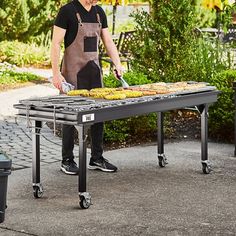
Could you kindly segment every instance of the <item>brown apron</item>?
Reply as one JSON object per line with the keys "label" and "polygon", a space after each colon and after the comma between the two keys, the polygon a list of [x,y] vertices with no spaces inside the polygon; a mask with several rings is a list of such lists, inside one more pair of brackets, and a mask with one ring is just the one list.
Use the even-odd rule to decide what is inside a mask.
{"label": "brown apron", "polygon": [[101,33],[101,26],[99,14],[97,14],[97,23],[83,23],[79,14],[80,13],[76,13],[78,21],[78,31],[75,39],[72,44],[68,46],[65,50],[62,65],[62,74],[68,83],[70,83],[75,86],[75,89],[82,88],[90,89],[97,87],[102,87],[101,74],[100,65],[99,67],[98,49],[99,41]]}
{"label": "brown apron", "polygon": [[[75,39],[72,44],[65,49],[64,57],[62,64],[62,74],[68,83],[70,83],[74,85],[76,89],[89,89],[98,87],[102,87],[102,80],[98,57],[98,46],[101,33],[101,25],[99,16],[97,13],[97,23],[82,23],[80,15],[77,12],[76,14],[78,21],[78,30],[77,35]],[[103,123],[96,123],[91,126],[91,157],[95,160],[99,159],[102,155],[103,151]],[[73,160],[74,137],[75,127],[70,125],[63,124],[62,149],[62,154],[63,160]]]}

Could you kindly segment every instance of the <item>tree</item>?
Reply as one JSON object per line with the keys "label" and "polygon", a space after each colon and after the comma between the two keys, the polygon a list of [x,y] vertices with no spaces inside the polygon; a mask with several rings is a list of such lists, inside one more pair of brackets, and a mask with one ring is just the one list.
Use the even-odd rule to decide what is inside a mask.
{"label": "tree", "polygon": [[151,3],[151,8],[152,10],[150,14],[143,11],[137,13],[133,15],[137,24],[136,29],[137,32],[136,37],[137,43],[134,44],[132,50],[134,57],[133,65],[138,70],[144,72],[155,81],[178,81],[191,75],[190,66],[191,68],[190,60],[192,52],[192,45],[194,38],[194,28],[196,24],[195,7],[195,1],[187,0],[177,0],[173,1],[169,0],[153,0]]}
{"label": "tree", "polygon": [[27,41],[31,38],[43,34],[41,33],[47,34],[50,30],[57,12],[61,4],[63,4],[68,1],[66,0],[14,0],[16,1],[9,0],[0,0],[0,40],[12,40]]}

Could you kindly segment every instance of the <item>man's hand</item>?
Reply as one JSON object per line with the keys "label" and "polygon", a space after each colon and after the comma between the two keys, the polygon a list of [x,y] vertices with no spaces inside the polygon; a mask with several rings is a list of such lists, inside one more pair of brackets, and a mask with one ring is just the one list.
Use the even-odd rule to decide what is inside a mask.
{"label": "man's hand", "polygon": [[119,77],[122,77],[123,73],[123,68],[120,64],[119,66],[115,66],[114,73],[114,74],[117,80],[118,79],[119,81]]}
{"label": "man's hand", "polygon": [[65,81],[65,78],[60,74],[56,76],[53,76],[52,81],[53,85],[58,89],[61,91],[62,91],[62,82]]}

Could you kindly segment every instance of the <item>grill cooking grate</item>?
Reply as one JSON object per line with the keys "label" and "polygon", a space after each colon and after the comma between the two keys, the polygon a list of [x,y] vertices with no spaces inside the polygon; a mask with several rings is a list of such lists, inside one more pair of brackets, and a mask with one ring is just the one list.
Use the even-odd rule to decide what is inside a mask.
{"label": "grill cooking grate", "polygon": [[193,90],[186,90],[165,94],[159,94],[150,96],[146,96],[135,98],[128,98],[121,100],[113,100],[97,99],[93,99],[89,97],[74,96],[60,95],[48,97],[27,99],[25,100],[20,100],[19,104],[15,105],[21,105],[25,106],[26,111],[33,110],[53,112],[54,114],[57,113],[83,112],[105,108],[121,106],[138,103],[142,103],[147,102],[168,98],[172,98],[177,96],[181,96],[189,94],[199,93],[213,90],[217,89],[213,86],[208,86]]}

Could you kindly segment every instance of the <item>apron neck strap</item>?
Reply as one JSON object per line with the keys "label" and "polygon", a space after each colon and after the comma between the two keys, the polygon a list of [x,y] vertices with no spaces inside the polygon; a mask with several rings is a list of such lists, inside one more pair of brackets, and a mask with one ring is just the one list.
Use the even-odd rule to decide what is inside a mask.
{"label": "apron neck strap", "polygon": [[100,25],[101,23],[100,16],[97,12],[96,17],[97,15],[97,21]]}
{"label": "apron neck strap", "polygon": [[100,16],[97,11],[97,6],[95,6],[96,15],[97,19],[98,24],[99,22],[99,27],[101,27],[102,26]]}
{"label": "apron neck strap", "polygon": [[78,20],[78,23],[81,24],[82,24],[82,21],[79,13],[77,11],[76,16]]}
{"label": "apron neck strap", "polygon": [[[73,6],[76,13],[76,16],[79,24],[81,25],[82,24],[82,20],[80,14],[79,14],[77,9],[76,6],[75,7],[73,0],[72,2]],[[98,22],[100,27],[102,26],[100,18],[100,16],[97,11],[97,7],[95,5],[95,9],[97,21]]]}

